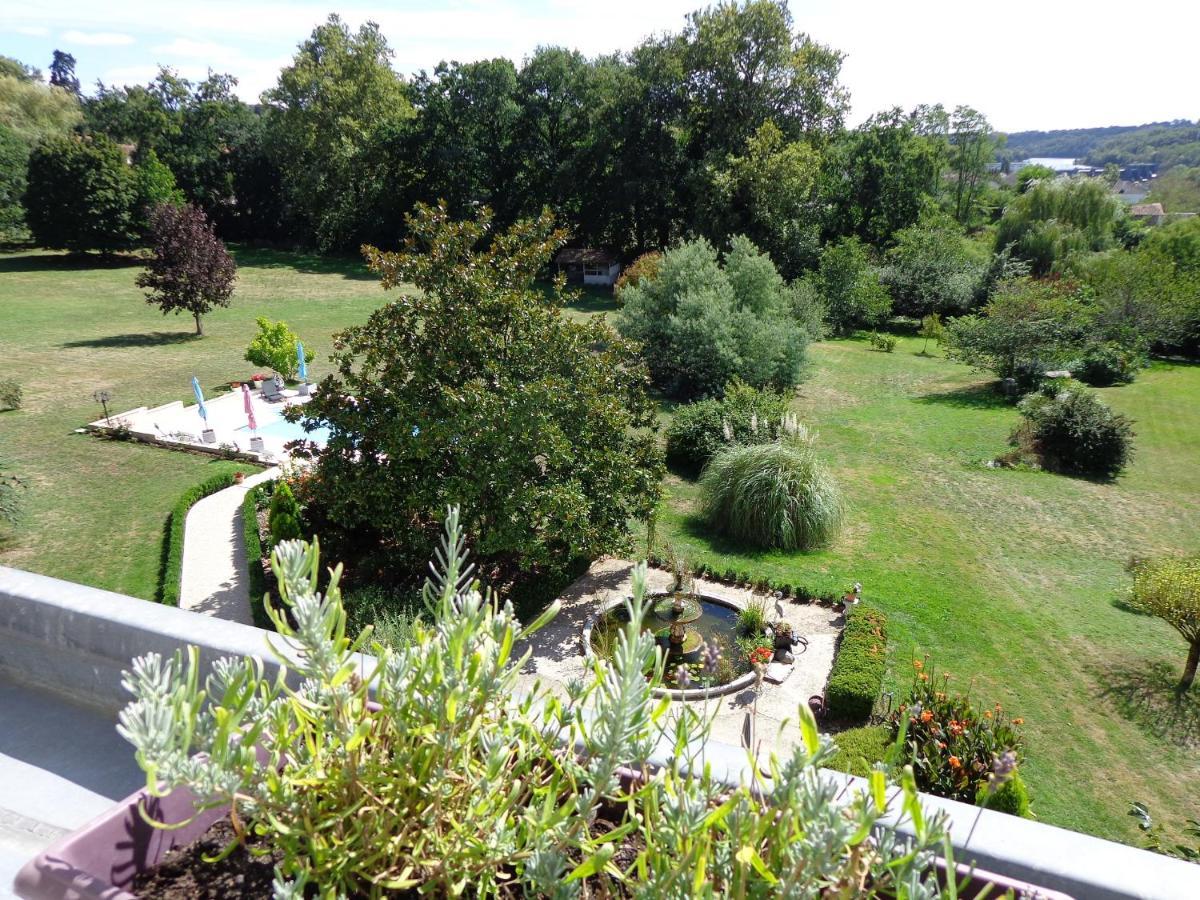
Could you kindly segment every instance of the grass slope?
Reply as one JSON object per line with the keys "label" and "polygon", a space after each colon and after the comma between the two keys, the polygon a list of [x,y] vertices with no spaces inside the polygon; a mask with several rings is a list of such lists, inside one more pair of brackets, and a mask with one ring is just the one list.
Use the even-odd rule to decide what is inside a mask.
{"label": "grass slope", "polygon": [[811,377],[800,388],[793,409],[820,434],[817,447],[843,489],[849,510],[843,534],[830,549],[809,553],[750,553],[708,536],[696,516],[697,485],[673,477],[657,532],[693,560],[841,592],[861,580],[865,596],[890,615],[890,688],[906,687],[911,656],[931,653],[956,682],[986,700],[997,699],[1027,720],[1029,759],[1025,772],[1037,815],[1045,822],[1132,842],[1139,840],[1135,824],[1126,814],[1132,800],[1149,803],[1158,820],[1178,825],[1200,811],[1190,787],[1200,775],[1200,698],[1175,703],[1170,690],[1184,662],[1185,644],[1167,625],[1123,610],[1118,601],[1128,579],[1121,567],[1130,554],[1200,549],[1200,474],[1195,448],[1200,445],[1200,367],[1158,363],[1133,385],[1103,390],[1104,399],[1136,420],[1137,453],[1131,470],[1112,485],[1035,472],[988,469],[984,463],[1003,449],[1018,413],[993,397],[977,373],[938,357],[919,357],[920,340],[901,338],[896,353],[873,352],[862,339],[815,345]]}

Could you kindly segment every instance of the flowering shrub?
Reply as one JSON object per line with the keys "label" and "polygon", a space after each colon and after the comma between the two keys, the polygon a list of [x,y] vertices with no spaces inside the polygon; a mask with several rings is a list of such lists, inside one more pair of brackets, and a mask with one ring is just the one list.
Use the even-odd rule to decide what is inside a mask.
{"label": "flowering shrub", "polygon": [[755,666],[768,664],[771,660],[773,656],[772,650],[764,646],[755,648],[749,655],[749,661],[751,665]]}
{"label": "flowering shrub", "polygon": [[[882,771],[871,772],[866,790],[849,793],[819,772],[835,751],[804,704],[799,707],[800,744],[785,758],[756,759],[747,769],[749,781],[734,788],[713,779],[699,755],[712,727],[708,714],[652,698],[663,665],[651,634],[641,631],[645,610],[645,565],[635,568],[629,618],[609,661],[593,657],[586,677],[569,685],[564,699],[539,688],[517,690],[526,659],[512,651],[556,613],[556,604],[527,628],[516,622],[512,606],[481,590],[468,565],[457,511],[451,511],[433,579],[423,594],[432,622],[417,621],[410,646],[372,646],[375,659],[356,656],[369,637],[348,638],[337,567],[328,574],[326,593],[318,593],[319,548],[302,541],[284,541],[272,555],[283,607],[267,609],[289,652],[276,654],[294,677],[267,675],[260,659],[222,659],[203,672],[196,647],[169,660],[153,653],[135,660],[122,682],[135,698],[120,714],[119,732],[134,745],[152,795],[188,786],[201,809],[228,807],[237,842],[253,839],[279,859],[273,894],[279,900],[414,893],[470,897],[899,896],[916,900],[944,895],[932,863],[945,844],[944,820],[921,811],[911,768],[901,772],[896,793]],[[657,741],[676,748],[668,765],[631,776],[620,767],[645,761]],[[881,819],[890,814],[910,833],[902,837]],[[759,773],[764,766],[772,773],[769,799]]]}
{"label": "flowering shrub", "polygon": [[954,694],[949,690],[950,674],[937,675],[927,661],[913,660],[914,680],[908,697],[890,717],[893,736],[901,736],[905,763],[911,763],[919,789],[944,797],[969,803],[976,803],[982,790],[986,794],[1010,781],[1020,757],[1023,740],[1018,729],[1024,720],[1008,717],[999,703],[988,709],[977,709],[967,695]]}

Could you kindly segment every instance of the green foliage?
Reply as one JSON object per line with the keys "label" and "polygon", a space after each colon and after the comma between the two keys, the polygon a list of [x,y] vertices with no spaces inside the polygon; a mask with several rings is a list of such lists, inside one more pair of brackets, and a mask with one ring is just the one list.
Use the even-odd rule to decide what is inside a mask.
{"label": "green foliage", "polygon": [[957,106],[949,119],[949,166],[952,177],[952,207],[954,218],[963,225],[970,227],[978,221],[983,211],[981,201],[987,181],[988,167],[994,159],[997,144],[992,127],[984,115],[969,106]]}
{"label": "green foliage", "polygon": [[893,745],[891,730],[887,725],[865,725],[838,732],[833,736],[838,751],[828,764],[829,768],[863,778],[868,777],[876,764],[885,762]]}
{"label": "green foliage", "polygon": [[[1193,863],[1200,862],[1200,841],[1194,847],[1184,843],[1167,844],[1162,823],[1155,823],[1147,806],[1140,802],[1134,802],[1129,810],[1128,815],[1137,819],[1139,828],[1145,835],[1144,846],[1147,850],[1185,860]],[[1183,831],[1189,838],[1200,838],[1200,819],[1188,819]]]}
{"label": "green foliage", "polygon": [[867,247],[856,237],[848,237],[825,247],[815,279],[815,284],[824,301],[827,323],[834,334],[846,334],[861,326],[873,327],[886,321],[891,312],[891,300],[885,287],[881,284],[878,272],[872,264]]}
{"label": "green foliage", "polygon": [[737,630],[741,635],[750,637],[763,635],[768,619],[767,601],[765,596],[756,594],[749,599],[743,607],[738,610],[736,620]]}
{"label": "green foliage", "polygon": [[944,218],[928,219],[894,234],[895,246],[888,250],[879,277],[890,291],[895,313],[918,317],[936,313],[954,315],[970,309],[979,295],[988,265],[988,259],[977,244],[964,237],[958,224]]}
{"label": "green foliage", "polygon": [[617,327],[623,336],[639,342],[653,381],[672,397],[717,396],[734,376],[755,387],[789,388],[797,384],[808,338],[793,318],[788,289],[769,258],[747,238],[735,237],[722,265],[716,250],[703,238],[679,245],[665,252],[657,276],[623,290],[624,306],[618,314]]}
{"label": "green foliage", "polygon": [[1122,203],[1100,179],[1079,178],[1036,182],[1024,193],[1013,199],[1005,209],[996,230],[996,250],[1012,246],[1014,256],[1030,263],[1033,274],[1040,276],[1064,269],[1075,256],[1108,249],[1115,245],[1117,226],[1126,213]]}
{"label": "green foliage", "polygon": [[34,148],[29,158],[28,179],[24,201],[27,223],[35,241],[44,247],[76,251],[98,250],[109,252],[130,247],[135,235],[134,214],[137,196],[137,186],[133,171],[126,163],[122,149],[105,136],[48,138]]}
{"label": "green foliage", "polygon": [[[534,281],[564,239],[549,214],[493,233],[489,211],[470,221],[453,222],[445,208],[419,207],[410,219],[411,241],[402,253],[368,250],[368,261],[387,289],[408,281],[420,292],[403,294],[336,338],[333,373],[302,411],[307,420],[328,424],[332,437],[317,459],[311,504],[352,546],[386,548],[389,563],[411,578],[431,549],[434,511],[451,502],[470,502],[471,516],[464,524],[481,558],[500,569],[500,580],[531,574],[562,574],[576,560],[629,549],[629,522],[646,517],[657,504],[662,466],[643,369],[633,349],[598,318],[579,323],[563,316],[561,294],[548,295]],[[486,250],[474,249],[485,236],[491,240]],[[432,465],[442,477],[430,478]]]}
{"label": "green foliage", "polygon": [[1094,345],[1088,348],[1079,359],[1070,363],[1067,367],[1077,379],[1090,386],[1108,386],[1133,382],[1137,370],[1144,362],[1143,357],[1112,343]]}
{"label": "green foliage", "polygon": [[1157,202],[1162,203],[1165,211],[1169,213],[1190,212],[1200,212],[1200,165],[1190,167],[1179,166],[1159,174],[1152,184],[1152,188],[1145,201],[1150,203]]}
{"label": "green foliage", "polygon": [[1181,634],[1189,646],[1187,662],[1178,688],[1180,692],[1187,691],[1193,684],[1200,659],[1200,556],[1190,556],[1137,561],[1132,567],[1133,582],[1129,597],[1130,604],[1142,612],[1163,619]]}
{"label": "green foliage", "polygon": [[865,721],[870,717],[881,691],[886,664],[888,634],[886,614],[861,602],[847,608],[844,627],[825,691],[825,703],[830,716],[841,721]]}
{"label": "green foliage", "polygon": [[243,537],[248,568],[247,585],[251,610],[254,623],[257,627],[268,629],[272,626],[265,608],[265,598],[267,591],[267,581],[264,570],[264,565],[267,555],[261,539],[258,518],[259,506],[267,495],[268,485],[259,484],[247,491],[241,508]]}
{"label": "green foliage", "polygon": [[422,602],[419,594],[400,592],[376,585],[368,585],[347,592],[344,597],[347,619],[347,631],[352,634],[359,633],[368,626],[372,627],[372,639],[395,651],[403,651],[412,644],[418,635],[418,626],[422,619]]}
{"label": "green foliage", "polygon": [[[451,511],[438,563],[422,594],[432,621],[416,623],[408,647],[372,646],[379,664],[364,671],[356,654],[366,640],[347,637],[338,566],[331,570],[324,595],[315,591],[320,569],[318,547],[295,541],[277,547],[271,561],[280,585],[280,605],[269,610],[277,628],[297,649],[285,662],[303,688],[296,689],[252,658],[219,661],[204,676],[196,647],[169,660],[153,653],[136,659],[122,681],[134,700],[119,714],[119,732],[133,744],[155,797],[184,785],[195,794],[199,810],[231,806],[238,841],[252,835],[277,855],[277,895],[299,897],[313,884],[331,896],[372,894],[382,889],[447,896],[466,884],[475,896],[570,896],[577,881],[605,897],[640,891],[656,896],[678,892],[680,885],[705,885],[730,896],[758,896],[778,884],[777,872],[818,871],[833,883],[855,883],[864,898],[896,893],[920,900],[942,895],[932,860],[945,840],[942,821],[921,816],[910,777],[894,797],[885,776],[877,776],[870,792],[846,794],[817,774],[834,752],[806,707],[800,708],[800,740],[788,758],[768,763],[779,773],[768,805],[756,779],[733,788],[712,778],[696,754],[711,734],[711,721],[693,710],[663,717],[651,692],[662,682],[653,636],[640,630],[646,610],[644,565],[635,569],[627,623],[610,660],[571,686],[568,701],[518,690],[524,659],[510,654],[557,612],[557,605],[526,627],[471,575],[456,511]],[[623,783],[620,767],[644,761],[657,741],[685,748],[671,765]],[[881,819],[902,813],[912,817],[914,834],[900,839]],[[867,834],[873,836],[870,855],[857,852]]]}
{"label": "green foliage", "polygon": [[137,230],[143,234],[151,228],[151,215],[155,208],[163,204],[182,206],[185,201],[183,192],[177,187],[175,176],[167,166],[160,161],[155,151],[151,148],[134,167],[135,192],[134,214]]}
{"label": "green foliage", "polygon": [[988,785],[981,786],[976,795],[975,805],[1024,818],[1032,818],[1030,799],[1026,786],[1018,771],[1014,771],[999,787],[989,791]]}
{"label": "green foliage", "polygon": [[927,659],[913,661],[914,677],[907,697],[889,717],[892,737],[899,742],[900,764],[912,766],[918,787],[935,795],[974,804],[981,792],[990,794],[1000,789],[1004,780],[1015,771],[1021,760],[1023,741],[1019,728],[1024,720],[1009,717],[999,702],[989,709],[977,709],[969,697],[951,691],[949,674],[938,675]]}
{"label": "green foliage", "polygon": [[[281,374],[288,380],[294,380],[298,367],[298,348],[299,336],[291,330],[285,321],[273,322],[267,318],[261,316],[256,318],[258,333],[252,340],[245,352],[244,359],[258,366],[264,367]],[[315,358],[314,352],[306,349],[305,354],[306,364]]]}
{"label": "green foliage", "polygon": [[1164,169],[1175,166],[1200,167],[1200,127],[1195,122],[1183,121],[1165,122],[1142,126],[1112,135],[1088,151],[1085,158],[1090,165],[1104,165],[1112,161],[1121,164],[1154,162]]}
{"label": "green foliage", "polygon": [[0,240],[10,240],[22,233],[25,227],[25,217],[22,199],[26,189],[29,146],[9,127],[0,123]]}
{"label": "green foliage", "polygon": [[897,344],[897,339],[893,336],[885,333],[881,334],[873,330],[868,337],[869,345],[875,350],[887,353],[893,352]]}
{"label": "green foliage", "polygon": [[1112,410],[1093,392],[1080,387],[1069,386],[1058,389],[1052,386],[1049,390],[1031,394],[1021,401],[1019,407],[1024,419],[1014,434],[1013,442],[1038,459],[1043,467],[1051,471],[1109,479],[1116,477],[1132,457],[1134,434],[1130,420]]}
{"label": "green foliage", "polygon": [[788,403],[785,395],[768,390],[758,390],[736,379],[726,386],[722,397],[700,400],[679,407],[672,417],[666,435],[666,456],[669,463],[689,472],[698,472],[718,450],[731,443],[746,444],[763,443],[777,438]]}
{"label": "green foliage", "polygon": [[230,471],[209,478],[184,492],[170,512],[165,524],[162,557],[157,595],[158,602],[170,606],[179,606],[186,520],[189,510],[196,502],[233,484],[235,476]]}
{"label": "green foliage", "polygon": [[933,340],[938,345],[942,344],[946,338],[946,328],[938,314],[931,314],[922,318],[918,334],[924,341],[921,351],[921,355],[926,355],[929,341]]}
{"label": "green foliage", "polygon": [[20,384],[16,381],[12,379],[4,379],[0,381],[0,410],[15,410],[21,407],[23,399],[23,391]]}
{"label": "green foliage", "polygon": [[38,80],[24,79],[0,72],[0,127],[9,128],[29,146],[50,137],[60,137],[68,134],[81,118],[78,100],[67,91],[46,85]]}
{"label": "green foliage", "polygon": [[271,533],[273,545],[277,546],[284,541],[302,538],[301,515],[301,508],[288,484],[285,480],[277,485],[271,497],[268,524]]}
{"label": "green foliage", "polygon": [[844,516],[844,506],[840,489],[817,457],[808,434],[792,420],[779,439],[770,443],[745,446],[732,445],[714,455],[703,472],[700,482],[703,516],[714,530],[747,545],[764,549],[807,550],[828,544],[838,532]]}
{"label": "green foliage", "polygon": [[1033,164],[1022,167],[1018,172],[1016,181],[1018,194],[1025,194],[1031,186],[1041,181],[1053,181],[1057,176],[1056,170],[1043,165]]}

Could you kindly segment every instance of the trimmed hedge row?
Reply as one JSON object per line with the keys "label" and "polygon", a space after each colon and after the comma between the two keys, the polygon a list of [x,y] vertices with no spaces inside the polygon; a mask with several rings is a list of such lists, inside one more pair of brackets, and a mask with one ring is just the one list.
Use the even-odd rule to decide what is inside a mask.
{"label": "trimmed hedge row", "polygon": [[256,626],[270,630],[274,628],[264,606],[264,597],[267,592],[267,580],[263,564],[266,553],[261,540],[257,513],[260,500],[269,495],[272,482],[255,486],[247,492],[242,507],[243,532],[248,568],[248,589],[253,620]]}
{"label": "trimmed hedge row", "polygon": [[[826,605],[832,605],[841,601],[847,595],[845,590],[822,589],[760,576],[755,576],[746,570],[738,570],[731,567],[723,568],[707,564],[698,564],[692,571],[694,577],[723,583],[733,586],[742,586],[762,592],[779,591],[783,598],[799,603],[815,602]],[[653,568],[671,571],[670,560],[657,554],[652,554],[648,559],[648,564]]]}
{"label": "trimmed hedge row", "polygon": [[846,616],[846,623],[825,691],[826,710],[831,717],[845,721],[864,721],[869,719],[882,687],[886,662],[887,632],[887,618],[880,610],[861,603],[848,608]]}
{"label": "trimmed hedge row", "polygon": [[833,734],[833,738],[838,751],[826,765],[827,768],[861,777],[868,777],[874,764],[885,760],[893,742],[890,729],[887,725],[866,725]]}
{"label": "trimmed hedge row", "polygon": [[166,524],[157,600],[165,605],[178,606],[180,598],[181,578],[186,518],[191,507],[201,499],[234,484],[234,472],[227,472],[213,476],[185,491],[176,503],[169,515]]}

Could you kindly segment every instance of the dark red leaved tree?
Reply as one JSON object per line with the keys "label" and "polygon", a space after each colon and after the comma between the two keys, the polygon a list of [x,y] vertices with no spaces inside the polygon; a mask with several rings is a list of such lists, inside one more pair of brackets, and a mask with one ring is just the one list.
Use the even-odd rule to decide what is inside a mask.
{"label": "dark red leaved tree", "polygon": [[229,305],[236,279],[236,264],[203,212],[190,204],[181,206],[165,203],[155,207],[150,216],[149,238],[153,256],[135,282],[138,286],[147,289],[147,302],[162,309],[164,314],[186,312],[194,317],[197,336],[202,334],[201,317],[216,307]]}

